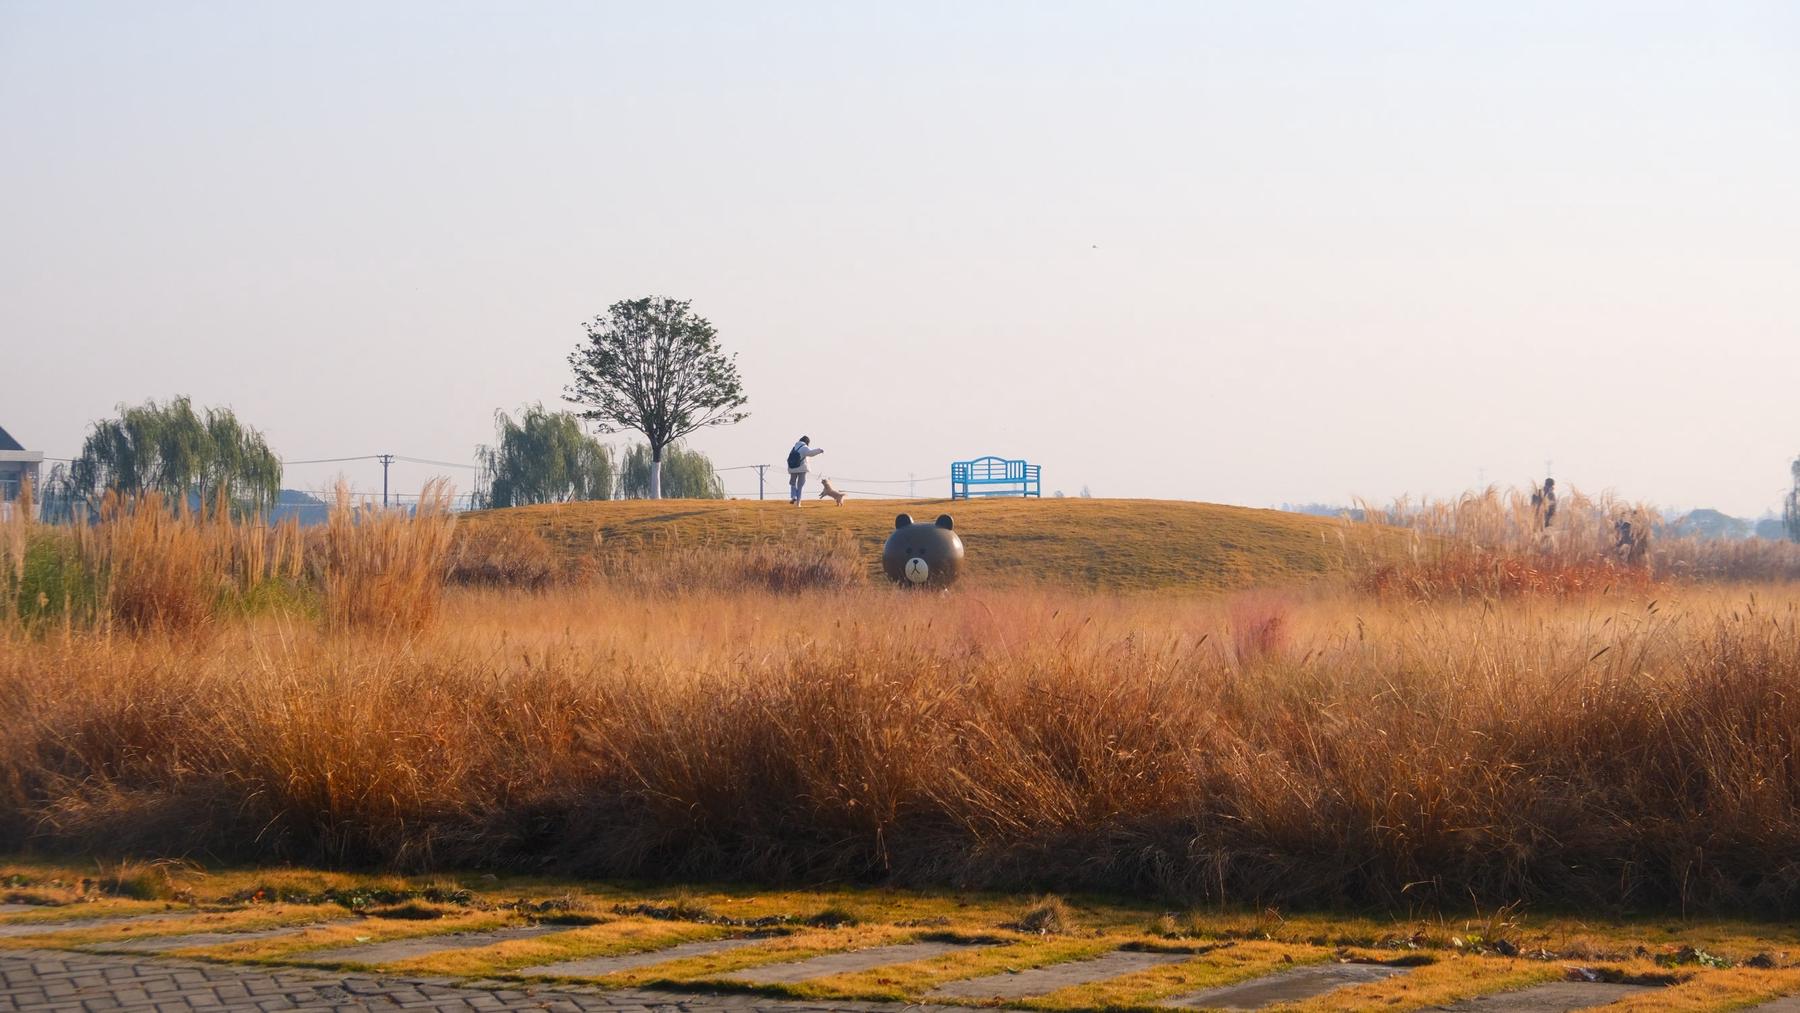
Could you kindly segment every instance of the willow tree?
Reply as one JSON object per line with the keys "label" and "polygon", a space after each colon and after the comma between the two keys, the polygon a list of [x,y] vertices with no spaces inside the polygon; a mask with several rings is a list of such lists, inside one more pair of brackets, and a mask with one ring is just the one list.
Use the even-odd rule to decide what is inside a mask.
{"label": "willow tree", "polygon": [[176,503],[208,504],[222,494],[237,510],[267,511],[279,497],[282,465],[261,432],[240,422],[230,408],[196,410],[184,395],[161,405],[152,399],[139,406],[118,405],[119,417],[95,422],[69,472],[72,493],[90,501],[109,489],[130,495],[158,491]]}
{"label": "willow tree", "polygon": [[[663,495],[672,498],[699,499],[723,499],[725,495],[723,482],[707,455],[676,443],[667,448],[661,472]],[[621,495],[626,498],[646,498],[651,496],[652,458],[648,445],[640,443],[627,448],[622,457],[620,471]]]}
{"label": "willow tree", "polygon": [[477,482],[479,501],[484,508],[611,498],[617,480],[611,450],[583,431],[576,417],[568,412],[551,412],[539,404],[526,407],[516,422],[504,412],[496,413],[496,444],[477,448],[481,469]]}
{"label": "willow tree", "polygon": [[734,424],[748,417],[741,409],[747,402],[733,356],[724,354],[712,323],[692,313],[690,302],[663,297],[651,297],[614,303],[605,314],[584,325],[588,336],[568,358],[575,378],[565,390],[565,399],[584,408],[580,415],[605,433],[636,431],[643,435],[650,451],[649,498],[662,498],[661,471],[666,449],[676,441],[704,428]]}

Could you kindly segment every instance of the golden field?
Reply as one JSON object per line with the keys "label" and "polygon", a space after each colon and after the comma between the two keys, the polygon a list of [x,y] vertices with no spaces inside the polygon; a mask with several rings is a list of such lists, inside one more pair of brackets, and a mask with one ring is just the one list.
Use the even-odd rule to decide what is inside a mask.
{"label": "golden field", "polygon": [[[61,548],[61,587],[89,581],[88,608],[22,610],[0,641],[0,848],[390,867],[548,869],[583,875],[1104,890],[1197,903],[1415,906],[1465,902],[1792,913],[1800,896],[1798,597],[1787,584],[1671,579],[1519,526],[1518,503],[1492,496],[1410,519],[1410,534],[1370,524],[1327,531],[1340,570],[1289,589],[1117,595],[1062,581],[972,580],[947,594],[908,594],[865,580],[868,546],[824,537],[737,544],[725,538],[602,551],[525,589],[505,585],[509,558],[546,552],[542,539],[481,532],[507,514],[462,523],[429,509],[417,519],[342,506],[332,525],[311,535],[123,506]],[[996,505],[994,518],[1037,508],[1044,528],[1076,528],[1062,514],[1093,511],[1121,530],[1136,504],[1065,502]],[[12,525],[13,571],[46,587],[43,543],[66,536]],[[959,526],[978,560],[990,545],[978,510]],[[852,511],[822,506],[773,524],[822,524]],[[1780,571],[1792,547],[1769,546],[1752,574]],[[444,586],[443,575],[479,571],[486,586]]]}

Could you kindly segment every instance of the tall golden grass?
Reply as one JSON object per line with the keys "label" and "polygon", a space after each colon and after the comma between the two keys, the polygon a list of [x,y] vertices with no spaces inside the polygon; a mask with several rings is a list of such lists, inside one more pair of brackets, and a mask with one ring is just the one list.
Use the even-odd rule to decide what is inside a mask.
{"label": "tall golden grass", "polygon": [[[1800,896],[1800,631],[1792,592],[1699,591],[1676,605],[1621,597],[1402,607],[1349,598],[1296,603],[1122,600],[1026,592],[931,596],[873,590],[774,596],[763,591],[651,597],[601,587],[530,596],[492,591],[454,592],[445,622],[405,644],[265,618],[204,640],[161,634],[0,641],[0,709],[12,716],[0,752],[0,847],[421,867],[489,866],[618,875],[905,881],[1046,889],[1105,888],[1211,901],[1418,904],[1466,900],[1796,910]],[[1258,632],[1284,606],[1280,639]]]}
{"label": "tall golden grass", "polygon": [[[1537,902],[1629,908],[1800,910],[1800,595],[1787,585],[1707,585],[1692,581],[1527,586],[1552,593],[1371,595],[1360,587],[1216,597],[1119,597],[1013,587],[914,595],[855,579],[858,560],[819,546],[822,579],[773,577],[750,556],[676,548],[666,563],[616,561],[533,594],[492,587],[443,587],[451,538],[448,516],[355,513],[340,499],[340,523],[307,550],[324,601],[319,622],[275,610],[201,625],[114,622],[49,638],[9,623],[0,639],[0,848],[402,867],[492,867],[627,876],[883,881],[1060,890],[1099,888],[1221,903],[1434,904]],[[1470,534],[1469,543],[1541,561],[1557,547]],[[187,545],[157,528],[128,536],[147,545]]]}
{"label": "tall golden grass", "polygon": [[[104,497],[94,523],[62,529],[33,523],[26,509],[0,519],[0,621],[54,617],[69,625],[93,629],[195,634],[268,604],[314,606],[334,628],[374,628],[411,634],[430,624],[442,600],[453,526],[446,484],[429,483],[415,511],[386,510],[358,501],[341,485],[324,528],[305,536],[294,522],[272,525],[235,513],[223,499],[199,511],[151,493],[136,498]],[[59,589],[62,601],[49,601],[45,588]]]}
{"label": "tall golden grass", "polygon": [[356,501],[345,484],[339,485],[316,549],[315,566],[328,621],[338,629],[375,629],[409,634],[423,629],[437,617],[448,571],[454,521],[449,509],[451,494],[446,482],[434,480],[426,484],[413,512],[391,510]]}

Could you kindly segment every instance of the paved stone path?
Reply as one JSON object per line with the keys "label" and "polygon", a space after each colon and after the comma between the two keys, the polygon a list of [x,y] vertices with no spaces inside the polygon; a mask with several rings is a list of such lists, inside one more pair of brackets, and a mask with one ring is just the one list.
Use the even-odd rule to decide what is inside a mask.
{"label": "paved stone path", "polygon": [[59,951],[0,951],[0,1011],[7,1013],[186,1013],[190,1011],[336,1011],[417,1009],[464,1013],[472,1011],[529,1010],[575,1013],[587,1010],[686,1013],[969,1013],[966,1009],[898,1004],[790,1001],[747,995],[701,995],[648,991],[602,992],[569,988],[543,989],[513,986],[492,988],[452,987],[435,981],[341,974],[308,969],[274,969]]}
{"label": "paved stone path", "polygon": [[124,953],[163,953],[185,948],[217,945],[246,940],[266,939],[299,934],[325,923],[312,924],[245,931],[213,931],[179,935],[142,937],[90,944],[82,948],[99,952]]}
{"label": "paved stone path", "polygon": [[78,919],[0,924],[0,937],[17,937],[49,933],[136,924],[186,916],[188,912],[175,912],[167,914],[87,919]]}
{"label": "paved stone path", "polygon": [[308,962],[352,962],[369,965],[388,963],[447,951],[482,948],[505,942],[533,938],[558,932],[568,931],[575,927],[566,925],[536,925],[505,928],[482,932],[456,933],[409,937],[292,954],[287,959]]}
{"label": "paved stone path", "polygon": [[1166,1000],[1165,1005],[1195,1009],[1252,1010],[1280,1002],[1293,1002],[1319,995],[1346,986],[1381,980],[1403,972],[1409,968],[1375,964],[1330,963],[1304,966],[1232,985],[1219,987]]}
{"label": "paved stone path", "polygon": [[701,956],[765,942],[769,938],[753,936],[696,941],[652,950],[586,958],[526,968],[513,972],[518,974],[563,977],[599,977],[618,972],[697,956]]}
{"label": "paved stone path", "polygon": [[[650,990],[608,991],[570,986],[533,987],[501,982],[457,987],[438,980],[355,974],[309,969],[204,963],[143,956],[44,950],[0,950],[0,1013],[176,1013],[242,1010],[269,1013],[282,1010],[337,1011],[414,1009],[448,1011],[548,1010],[565,1013],[587,1010],[686,1013],[968,1013],[967,1008],[883,1003],[781,1000],[749,995],[704,995]],[[1609,1003],[1649,989],[1645,986],[1562,982],[1471,1000],[1444,1009],[1451,1012],[1560,1013]],[[1762,1013],[1798,1013],[1800,996],[1754,1007]]]}
{"label": "paved stone path", "polygon": [[950,982],[931,993],[933,997],[980,999],[997,998],[1011,999],[1046,994],[1062,988],[1108,979],[1162,965],[1182,962],[1192,958],[1192,954],[1117,950],[1096,958],[1063,962],[1013,973],[1006,973]]}
{"label": "paved stone path", "polygon": [[0,914],[6,914],[19,913],[37,910],[37,906],[33,905],[17,903],[0,903]]}
{"label": "paved stone path", "polygon": [[830,953],[798,961],[758,966],[720,976],[720,980],[765,984],[794,983],[825,976],[862,971],[884,966],[921,960],[964,949],[973,944],[938,942],[921,942]]}
{"label": "paved stone path", "polygon": [[1555,982],[1514,991],[1491,994],[1441,1008],[1447,1013],[1560,1013],[1608,1004],[1656,987],[1593,982]]}

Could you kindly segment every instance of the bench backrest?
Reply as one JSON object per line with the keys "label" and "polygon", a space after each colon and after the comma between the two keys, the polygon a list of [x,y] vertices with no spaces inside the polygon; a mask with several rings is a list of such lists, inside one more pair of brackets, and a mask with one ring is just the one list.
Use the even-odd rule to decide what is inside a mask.
{"label": "bench backrest", "polygon": [[1022,495],[1037,495],[1041,468],[1024,460],[1003,458],[990,455],[971,460],[953,462],[951,477],[953,499],[970,486],[1012,485],[1018,487],[1012,491]]}
{"label": "bench backrest", "polygon": [[962,480],[977,482],[1020,482],[1039,469],[1023,460],[1006,459],[994,456],[986,456],[969,461],[952,462],[952,475]]}

